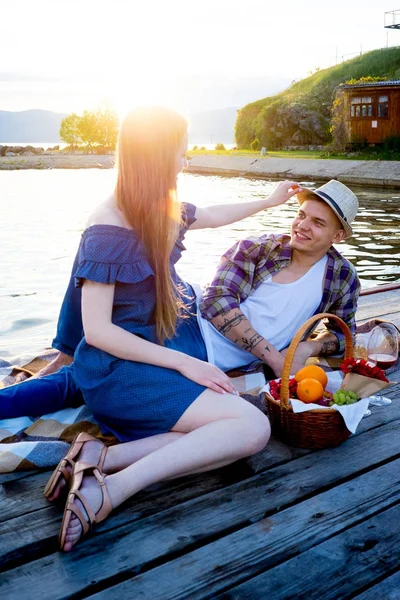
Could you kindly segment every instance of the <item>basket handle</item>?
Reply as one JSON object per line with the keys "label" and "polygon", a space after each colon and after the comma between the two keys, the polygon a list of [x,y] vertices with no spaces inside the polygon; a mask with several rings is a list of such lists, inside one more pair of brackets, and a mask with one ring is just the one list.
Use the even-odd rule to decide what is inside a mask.
{"label": "basket handle", "polygon": [[299,343],[306,332],[310,329],[312,325],[324,318],[328,318],[337,322],[341,329],[345,337],[345,352],[344,357],[345,359],[353,357],[353,342],[352,335],[347,325],[342,319],[335,315],[327,313],[320,313],[313,316],[304,323],[299,329],[293,338],[287,352],[282,372],[281,383],[281,390],[280,394],[281,398],[281,407],[287,409],[289,408],[289,384],[290,372],[295,352]]}

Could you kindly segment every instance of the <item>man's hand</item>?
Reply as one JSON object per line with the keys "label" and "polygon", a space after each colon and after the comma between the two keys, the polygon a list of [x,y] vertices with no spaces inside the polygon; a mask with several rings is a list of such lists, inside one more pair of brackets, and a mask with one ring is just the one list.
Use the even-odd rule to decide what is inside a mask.
{"label": "man's hand", "polygon": [[[328,332],[324,332],[312,340],[307,340],[299,343],[295,352],[291,368],[291,373],[294,374],[301,368],[305,366],[307,359],[314,356],[328,355],[335,354],[338,350],[338,341],[335,335]],[[281,356],[286,357],[288,351],[288,347],[281,351]],[[275,373],[280,377],[282,373]]]}
{"label": "man's hand", "polygon": [[[299,365],[304,366],[308,358],[312,356],[316,356],[319,354],[318,350],[319,346],[314,341],[308,340],[299,343],[296,349],[294,356],[293,364],[295,363]],[[285,358],[287,354],[288,348],[286,348],[280,352]]]}
{"label": "man's hand", "polygon": [[[308,358],[316,355],[317,348],[314,342],[310,341],[299,342],[295,352],[294,358],[291,365],[290,374],[293,375],[302,368],[304,367]],[[280,352],[283,361],[281,365],[277,364],[276,368],[273,369],[276,377],[282,377],[283,363],[288,351],[288,347]]]}
{"label": "man's hand", "polygon": [[70,356],[60,351],[57,356],[47,365],[40,370],[39,372],[34,375],[35,378],[39,378],[57,372],[59,369],[72,363],[74,359]]}

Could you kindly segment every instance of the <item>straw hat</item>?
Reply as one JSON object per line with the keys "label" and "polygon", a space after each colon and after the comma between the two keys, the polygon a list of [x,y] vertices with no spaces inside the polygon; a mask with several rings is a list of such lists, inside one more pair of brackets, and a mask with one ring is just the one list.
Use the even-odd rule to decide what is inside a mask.
{"label": "straw hat", "polygon": [[328,204],[341,223],[345,232],[345,240],[352,236],[353,232],[351,225],[358,211],[359,206],[357,197],[348,187],[336,180],[332,180],[314,190],[305,190],[297,194],[297,198],[300,205],[307,199],[312,200],[316,196]]}

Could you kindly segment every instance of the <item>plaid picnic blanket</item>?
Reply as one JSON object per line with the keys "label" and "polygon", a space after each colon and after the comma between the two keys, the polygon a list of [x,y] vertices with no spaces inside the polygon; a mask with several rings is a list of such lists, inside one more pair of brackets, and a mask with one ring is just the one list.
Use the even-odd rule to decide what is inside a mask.
{"label": "plaid picnic blanket", "polygon": [[[0,473],[41,468],[47,468],[57,465],[66,453],[72,440],[78,432],[85,431],[98,438],[108,445],[118,442],[113,436],[106,436],[102,434],[90,410],[84,405],[76,408],[68,408],[39,417],[31,417],[27,416],[11,419],[0,420]],[[53,359],[56,351],[48,351],[21,366],[10,363],[0,358],[0,388],[20,382],[35,374]],[[259,389],[264,385],[265,379],[261,373],[256,373],[235,377],[235,386],[244,397],[262,409],[262,405],[257,394]],[[23,362],[17,359],[13,362]]]}
{"label": "plaid picnic blanket", "polygon": [[[39,417],[24,416],[19,418],[0,420],[0,473],[41,468],[48,468],[56,465],[63,458],[76,434],[81,431],[85,431],[109,444],[115,443],[117,440],[111,436],[103,436],[89,409],[84,405],[76,408],[68,408]],[[13,357],[12,363],[0,358],[0,388],[23,381],[36,373],[55,357],[56,351],[52,350],[45,352],[41,355],[20,366],[19,357]]]}

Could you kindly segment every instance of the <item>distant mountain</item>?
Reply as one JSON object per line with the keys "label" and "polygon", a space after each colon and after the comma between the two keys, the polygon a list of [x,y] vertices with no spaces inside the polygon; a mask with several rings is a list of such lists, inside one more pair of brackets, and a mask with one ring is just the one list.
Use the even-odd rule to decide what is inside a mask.
{"label": "distant mountain", "polygon": [[[14,112],[0,111],[0,143],[60,143],[59,131],[62,119],[67,115],[44,110],[29,110],[20,112]],[[221,109],[199,112],[189,116],[189,144],[213,144],[220,143],[231,144],[234,140],[234,125],[237,114],[237,108],[223,108]]]}
{"label": "distant mountain", "polygon": [[284,77],[270,77],[266,76],[258,77],[249,76],[249,77],[227,74],[226,77],[192,74],[185,76],[184,80],[178,80],[176,89],[168,104],[180,106],[184,113],[192,115],[202,112],[211,111],[228,107],[240,107],[259,98],[277,93],[291,85],[292,78]]}
{"label": "distant mountain", "polygon": [[189,144],[207,145],[219,143],[230,144],[234,143],[234,126],[237,116],[237,107],[224,108],[195,113],[189,117]]}
{"label": "distant mountain", "polygon": [[18,112],[0,111],[0,143],[56,143],[62,142],[59,136],[59,131],[62,119],[67,115],[63,113],[56,113],[45,110],[35,110],[37,109]]}

